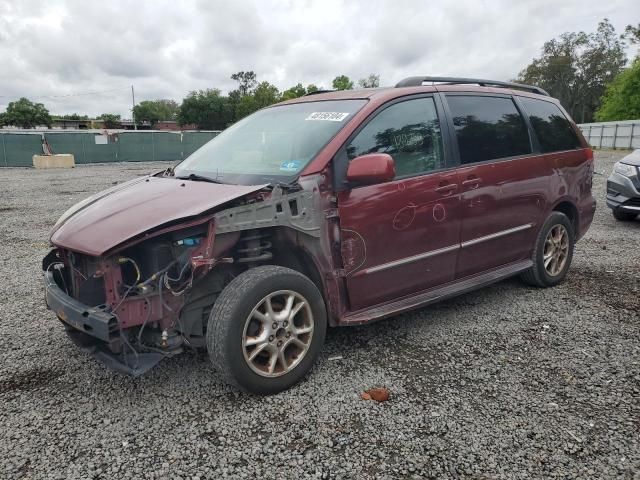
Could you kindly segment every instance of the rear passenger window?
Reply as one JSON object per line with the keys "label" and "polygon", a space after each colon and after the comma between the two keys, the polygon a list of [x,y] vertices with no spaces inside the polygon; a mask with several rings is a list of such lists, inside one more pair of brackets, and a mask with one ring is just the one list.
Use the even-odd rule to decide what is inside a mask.
{"label": "rear passenger window", "polygon": [[581,146],[580,142],[576,134],[571,125],[558,106],[550,102],[524,97],[519,97],[527,112],[543,153],[575,149]]}
{"label": "rear passenger window", "polygon": [[394,104],[385,109],[366,125],[347,146],[347,154],[350,160],[358,156],[371,153],[387,153],[393,157],[396,168],[396,177],[402,177],[416,175],[444,167],[441,131],[433,98],[419,98]]}
{"label": "rear passenger window", "polygon": [[516,156],[528,154],[532,152],[527,126],[511,98],[500,97],[459,95],[448,95],[447,100],[452,116],[458,143],[461,163],[466,164]]}

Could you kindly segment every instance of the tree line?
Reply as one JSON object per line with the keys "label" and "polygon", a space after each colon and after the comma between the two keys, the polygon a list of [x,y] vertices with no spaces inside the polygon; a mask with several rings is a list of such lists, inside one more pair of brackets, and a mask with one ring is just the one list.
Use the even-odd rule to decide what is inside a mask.
{"label": "tree line", "polygon": [[[210,130],[221,130],[257,110],[276,103],[316,92],[325,89],[312,84],[305,86],[299,83],[282,92],[275,86],[266,81],[258,82],[256,73],[252,71],[241,71],[231,75],[231,79],[238,82],[237,87],[224,96],[219,89],[214,88],[190,92],[180,104],[170,99],[144,100],[135,105],[132,110],[133,119],[138,123],[147,122],[153,127],[160,121],[176,121],[181,125],[194,125],[197,129]],[[89,120],[88,115],[73,114],[58,116],[52,116],[42,103],[35,103],[25,98],[9,103],[5,113],[0,113],[0,126],[17,126],[28,129],[38,126],[51,126],[54,120]],[[338,75],[332,82],[332,90],[354,89],[355,82],[345,75]],[[103,121],[106,128],[116,128],[120,123],[120,114],[104,113],[95,118]],[[379,75],[371,73],[368,77],[358,80],[357,85],[361,88],[374,88],[380,85]]]}
{"label": "tree line", "polygon": [[[51,115],[46,107],[41,103],[36,103],[32,102],[26,98],[23,97],[18,100],[9,103],[5,112],[0,113],[0,127],[7,126],[15,126],[25,129],[29,129],[41,126],[46,126],[50,128],[54,120],[91,120],[87,115],[81,115],[77,113],[57,116]],[[95,118],[98,120],[102,120],[106,128],[116,128],[120,123],[121,117],[117,114],[113,114],[105,113]]]}
{"label": "tree line", "polygon": [[[259,82],[254,71],[241,71],[232,75],[230,78],[238,82],[238,86],[227,95],[223,95],[219,89],[212,89],[193,91],[186,97],[176,111],[175,118],[181,125],[195,125],[201,129],[209,129],[220,130],[254,112],[260,109],[279,102],[292,99],[323,90],[324,89],[313,84],[305,86],[299,83],[281,92],[276,86],[265,81]],[[332,85],[334,90],[354,89],[354,82],[344,74],[334,78]],[[358,85],[362,88],[374,88],[380,85],[379,75],[372,74],[367,77],[358,81]]]}
{"label": "tree line", "polygon": [[629,25],[621,35],[617,34],[612,24],[606,18],[599,23],[595,33],[568,32],[543,44],[541,55],[521,71],[515,81],[521,83],[536,85],[548,91],[552,97],[558,98],[576,122],[627,120],[640,118],[640,61],[638,57],[633,59],[630,66],[626,67],[628,60],[624,52],[627,42],[634,45],[640,44],[640,23],[636,26]]}
{"label": "tree line", "polygon": [[[617,34],[612,24],[606,18],[599,23],[595,32],[566,32],[544,44],[540,55],[522,70],[513,81],[540,86],[559,100],[577,122],[606,121],[640,119],[640,56],[628,61],[625,52],[626,45],[640,45],[640,24],[627,26],[622,34]],[[216,88],[192,91],[180,103],[170,99],[146,100],[134,106],[132,112],[135,122],[148,122],[153,126],[160,121],[169,120],[205,130],[220,130],[260,109],[276,103],[316,92],[324,89],[313,84],[305,85],[299,83],[281,92],[276,86],[266,81],[259,81],[254,71],[240,71],[230,76],[238,85],[226,95]],[[75,114],[53,118],[42,103],[34,103],[25,98],[9,103],[6,112],[0,114],[0,126],[9,125],[31,128],[40,125],[50,126],[55,118],[86,121],[86,116]],[[331,83],[332,90],[346,90],[356,88],[375,88],[380,86],[380,77],[376,73],[355,82],[345,75],[336,76]],[[120,115],[106,113],[99,116],[107,128],[114,128],[120,123]]]}

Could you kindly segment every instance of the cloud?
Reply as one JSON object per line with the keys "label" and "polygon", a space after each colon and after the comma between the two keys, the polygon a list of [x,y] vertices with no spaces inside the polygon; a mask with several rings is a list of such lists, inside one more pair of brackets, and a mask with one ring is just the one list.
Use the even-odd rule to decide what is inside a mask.
{"label": "cloud", "polygon": [[166,97],[179,101],[191,90],[215,87],[227,92],[235,86],[229,75],[240,70],[255,70],[260,80],[270,81],[283,90],[299,82],[329,87],[334,76],[344,74],[356,79],[378,72],[384,85],[392,85],[403,77],[418,74],[442,74],[511,80],[539,51],[544,42],[566,31],[594,31],[599,20],[608,16],[618,31],[640,18],[640,4],[635,0],[579,1],[526,0],[521,2],[464,0],[437,3],[406,0],[324,0],[242,1],[200,0],[175,2],[154,0],[89,2],[81,0],[20,1],[0,0],[0,112],[8,102],[23,96],[45,103],[53,114],[78,113],[94,115],[111,111],[129,117],[131,105],[131,84],[135,86],[137,101]]}

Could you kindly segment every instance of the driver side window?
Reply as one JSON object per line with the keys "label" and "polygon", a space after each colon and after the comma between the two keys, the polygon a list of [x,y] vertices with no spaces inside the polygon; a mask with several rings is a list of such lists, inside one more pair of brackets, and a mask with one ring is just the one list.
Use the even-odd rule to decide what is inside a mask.
{"label": "driver side window", "polygon": [[387,153],[393,157],[396,168],[396,178],[414,176],[436,170],[444,167],[442,140],[441,131],[433,98],[418,98],[393,104],[381,112],[363,128],[347,146],[347,154],[350,160],[358,156],[370,153]]}

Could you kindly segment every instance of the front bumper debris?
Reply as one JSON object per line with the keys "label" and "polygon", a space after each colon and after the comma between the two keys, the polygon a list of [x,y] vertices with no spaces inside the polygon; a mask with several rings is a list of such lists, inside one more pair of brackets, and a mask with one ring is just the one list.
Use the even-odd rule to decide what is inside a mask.
{"label": "front bumper debris", "polygon": [[117,318],[103,309],[94,307],[89,307],[72,298],[64,291],[60,288],[56,282],[52,271],[45,272],[45,298],[47,307],[55,312],[59,319],[67,325],[86,334],[108,343],[112,342],[114,334],[118,332],[118,325]]}
{"label": "front bumper debris", "polygon": [[[134,376],[138,376],[149,370],[168,355],[161,353],[147,352],[143,353],[132,350],[122,344],[117,318],[108,312],[104,308],[87,306],[70,297],[56,282],[54,272],[46,271],[44,275],[46,304],[49,309],[53,310],[64,325],[71,340],[84,351],[111,369]],[[113,353],[119,349],[122,353]]]}

